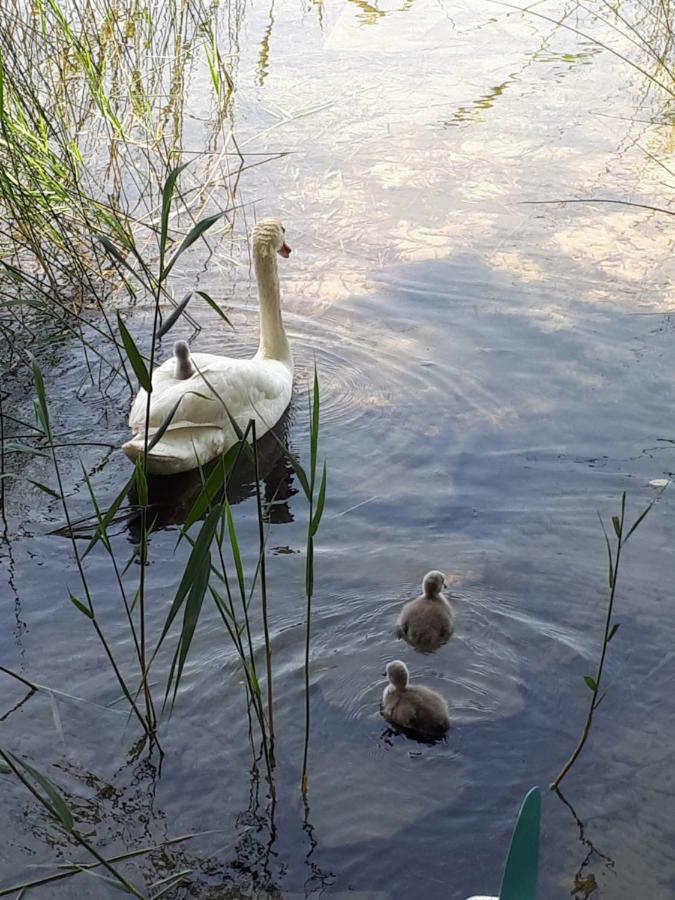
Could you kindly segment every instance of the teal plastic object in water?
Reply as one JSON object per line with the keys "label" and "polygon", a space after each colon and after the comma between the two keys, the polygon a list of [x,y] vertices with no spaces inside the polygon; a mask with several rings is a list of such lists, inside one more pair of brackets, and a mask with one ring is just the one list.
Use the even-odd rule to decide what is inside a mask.
{"label": "teal plastic object in water", "polygon": [[502,880],[499,896],[499,900],[536,900],[538,872],[539,844],[541,805],[541,794],[538,787],[533,787],[527,794],[522,803],[512,838]]}
{"label": "teal plastic object in water", "polygon": [[538,787],[534,787],[527,794],[522,803],[512,838],[504,870],[499,897],[473,896],[468,900],[536,900],[536,893],[538,873],[539,842],[541,803],[541,794]]}

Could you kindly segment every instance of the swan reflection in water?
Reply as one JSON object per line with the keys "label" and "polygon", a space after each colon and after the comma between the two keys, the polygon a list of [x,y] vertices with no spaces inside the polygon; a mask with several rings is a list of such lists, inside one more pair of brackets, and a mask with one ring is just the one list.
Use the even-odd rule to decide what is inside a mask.
{"label": "swan reflection in water", "polygon": [[[293,515],[288,501],[299,491],[294,485],[294,470],[284,451],[288,448],[288,437],[290,418],[290,408],[284,414],[273,429],[256,442],[264,520],[272,525],[293,522]],[[202,479],[207,479],[220,460],[216,460],[203,467],[201,473],[198,469],[172,475],[148,475],[148,519],[153,531],[184,523],[202,489]],[[249,454],[242,453],[228,479],[227,496],[230,504],[234,505],[256,495],[254,463]],[[140,512],[128,520],[128,528],[134,540],[139,539]],[[131,503],[135,506],[138,501],[135,485],[129,495]]]}

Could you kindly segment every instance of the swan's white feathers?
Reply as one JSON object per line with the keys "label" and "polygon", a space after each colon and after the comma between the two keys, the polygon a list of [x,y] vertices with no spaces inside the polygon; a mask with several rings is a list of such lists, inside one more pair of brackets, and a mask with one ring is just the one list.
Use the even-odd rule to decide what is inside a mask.
{"label": "swan's white feathers", "polygon": [[[153,372],[153,386],[149,425],[149,439],[162,426],[179,400],[183,398],[162,438],[148,455],[148,471],[179,471],[189,464],[193,467],[213,458],[236,441],[236,434],[229,419],[228,412],[243,432],[251,418],[255,420],[258,439],[275,425],[290,403],[292,388],[292,374],[287,365],[279,361],[255,357],[251,359],[236,359],[195,352],[190,356],[197,372],[187,379],[176,379],[173,356]],[[147,395],[142,389],[134,401],[128,421],[134,436],[124,448],[133,457],[143,450]]]}
{"label": "swan's white feathers", "polygon": [[209,462],[233,445],[237,439],[237,429],[244,431],[253,418],[258,439],[274,427],[290,404],[293,379],[293,360],[282,322],[276,253],[288,258],[291,249],[285,244],[283,226],[276,219],[264,219],[255,226],[252,236],[253,255],[260,303],[260,340],[258,352],[252,359],[238,359],[210,354],[191,353],[185,341],[178,341],[174,348],[175,354],[153,372],[148,422],[146,427],[148,396],[145,390],[140,390],[132,406],[129,421],[133,436],[122,448],[133,461],[144,454],[146,446],[171,417],[170,423],[162,433],[161,439],[147,452],[147,471],[153,474],[170,474],[191,469]]}

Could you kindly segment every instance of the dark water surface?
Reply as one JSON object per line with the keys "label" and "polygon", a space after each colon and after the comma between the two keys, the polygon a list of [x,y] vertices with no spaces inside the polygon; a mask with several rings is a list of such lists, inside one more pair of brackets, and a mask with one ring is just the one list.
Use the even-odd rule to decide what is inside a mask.
{"label": "dark water surface", "polygon": [[[288,427],[289,445],[305,459],[308,452],[307,385],[316,359],[323,396],[320,454],[328,459],[329,493],[317,544],[312,653],[312,730],[308,808],[301,799],[305,507],[288,467],[270,458],[266,491],[277,498],[270,515],[268,572],[277,700],[277,804],[271,829],[262,759],[252,760],[239,665],[215,611],[205,606],[172,718],[163,726],[164,761],[131,758],[136,729],[127,718],[93,632],[67,599],[81,589],[57,502],[25,486],[10,489],[0,618],[0,661],[24,676],[91,702],[35,696],[10,713],[25,693],[13,680],[2,680],[1,743],[31,759],[68,792],[89,836],[109,855],[193,830],[218,830],[137,866],[137,878],[169,875],[172,865],[196,870],[174,897],[303,896],[325,893],[373,898],[462,898],[496,890],[518,803],[533,783],[546,787],[575,744],[589,697],[582,678],[595,670],[607,593],[606,555],[597,512],[607,521],[625,490],[631,519],[658,493],[649,483],[675,471],[671,232],[668,217],[626,206],[523,206],[521,201],[606,196],[662,205],[674,182],[650,157],[669,159],[657,101],[621,62],[579,35],[491,4],[424,1],[380,8],[365,2],[299,5],[287,1],[244,9],[237,66],[236,122],[242,148],[292,153],[248,173],[239,198],[283,219],[295,254],[281,265],[286,321],[297,365],[296,395]],[[618,632],[608,656],[607,693],[586,750],[564,786],[580,821],[552,794],[544,798],[540,897],[552,900],[675,898],[675,699],[673,692],[675,509],[668,489],[626,549],[617,600]],[[123,384],[104,395],[88,382],[80,349],[67,345],[43,360],[56,429],[65,441],[110,444],[66,447],[59,452],[73,518],[92,512],[80,471],[80,454],[103,506],[111,502],[131,470],[120,450],[130,398]],[[236,271],[224,259],[235,251],[215,241],[209,262],[183,279],[226,299],[237,333],[201,309],[197,350],[248,355],[256,345],[257,313],[245,252]],[[396,656],[448,699],[454,725],[446,742],[429,747],[389,733],[378,713],[385,663]],[[0,810],[0,887],[44,873],[29,866],[74,856],[57,829],[13,780],[5,779]],[[421,656],[392,637],[396,614],[430,567],[455,573],[456,635],[434,656]],[[158,634],[185,564],[187,549],[171,523],[151,537],[147,600],[151,633]],[[131,663],[132,651],[109,562],[101,548],[87,559],[99,618],[121,660]],[[255,499],[234,507],[240,542],[251,569],[258,544]],[[547,4],[547,13],[606,40],[607,28],[581,9]],[[186,149],[199,147],[207,110],[200,110],[200,69],[189,84],[193,122],[186,130]],[[107,889],[81,875],[42,895],[104,897]],[[13,413],[30,420],[30,389],[12,372]],[[118,559],[133,553],[133,531],[121,521],[113,538]],[[52,483],[50,464],[41,459],[21,463],[24,474]],[[152,668],[161,693],[173,647]],[[134,564],[124,577],[132,592],[139,576]],[[135,334],[148,323],[139,305]]]}

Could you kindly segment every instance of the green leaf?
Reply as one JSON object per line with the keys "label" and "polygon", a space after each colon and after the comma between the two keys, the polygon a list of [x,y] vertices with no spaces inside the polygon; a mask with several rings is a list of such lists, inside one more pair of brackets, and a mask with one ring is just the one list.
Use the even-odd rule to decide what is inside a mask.
{"label": "green leaf", "polygon": [[618,630],[620,626],[620,623],[615,623],[612,627],[608,635],[607,642],[611,641],[614,636]]}
{"label": "green leaf", "polygon": [[98,234],[97,239],[109,254],[122,266],[129,271],[132,275],[140,280],[140,277],[118,249],[114,245],[107,237]]}
{"label": "green leaf", "polygon": [[33,456],[45,458],[50,458],[50,456],[47,452],[33,448],[19,441],[14,441],[10,440],[5,442],[5,453],[24,453]]}
{"label": "green leaf", "polygon": [[326,486],[327,473],[326,468],[326,462],[324,461],[323,469],[316,509],[310,527],[310,534],[312,537],[317,533],[322,516],[325,502]]}
{"label": "green leaf", "polygon": [[40,413],[40,418],[46,434],[51,438],[51,431],[48,408],[45,386],[42,374],[37,362],[31,353],[27,352],[30,360],[35,385],[38,397],[38,405]]}
{"label": "green leaf", "polygon": [[42,483],[31,479],[27,479],[30,483],[41,491],[55,498],[60,500],[62,499],[62,495],[53,489]]}
{"label": "green leaf", "polygon": [[[196,575],[191,585],[187,600],[185,604],[184,616],[179,643],[171,670],[167,687],[167,696],[173,679],[174,683],[173,700],[174,703],[185,663],[203,604],[204,597],[208,586],[211,567],[211,554],[207,551],[206,555],[201,558]],[[173,676],[176,655],[178,659],[178,665],[174,681]]]}
{"label": "green leaf", "polygon": [[230,539],[231,549],[235,565],[242,602],[245,602],[245,583],[242,560],[240,553],[235,529],[230,505],[226,498],[226,513],[228,530]]}
{"label": "green leaf", "polygon": [[168,317],[164,321],[158,330],[157,335],[160,339],[169,332],[186,308],[194,292],[189,292]]}
{"label": "green leaf", "polygon": [[156,882],[151,885],[151,891],[153,889],[152,900],[158,900],[171,890],[176,885],[182,881],[186,877],[193,872],[193,869],[185,869],[166,878]]}
{"label": "green leaf", "polygon": [[72,867],[83,874],[102,882],[114,889],[122,893],[129,895],[132,893],[124,882],[106,875],[94,871],[87,867],[73,863]]}
{"label": "green leaf", "polygon": [[162,272],[161,279],[165,279],[183,252],[199,239],[213,224],[225,215],[227,211],[221,211],[221,212],[208,216],[198,221],[188,233]]}
{"label": "green leaf", "polygon": [[142,458],[138,457],[136,461],[134,476],[138,502],[141,507],[147,507],[148,503],[148,489],[147,480],[143,468]]}
{"label": "green leaf", "polygon": [[205,300],[210,307],[232,328],[233,328],[232,324],[227,316],[220,307],[215,300],[212,299],[209,294],[199,289],[196,293]]}
{"label": "green leaf", "polygon": [[310,436],[310,484],[313,493],[315,481],[317,459],[319,430],[320,396],[317,369],[315,363],[314,370],[313,390],[312,413]]}
{"label": "green leaf", "polygon": [[15,764],[29,774],[43,789],[49,798],[49,803],[42,798],[44,804],[61,823],[68,832],[72,832],[74,826],[74,822],[72,814],[64,799],[54,785],[43,775],[19,757],[6,751],[6,756],[10,757]]}
{"label": "green leaf", "polygon": [[589,689],[594,692],[597,691],[597,684],[594,678],[589,675],[584,676],[584,680]]}
{"label": "green leaf", "polygon": [[279,441],[286,458],[293,468],[294,472],[300,483],[306,498],[309,500],[312,494],[310,487],[309,481],[305,472],[298,459]]}
{"label": "green leaf", "polygon": [[618,516],[612,516],[612,522],[617,538],[621,539],[621,524]]}
{"label": "green leaf", "polygon": [[172,199],[177,179],[181,172],[189,165],[191,161],[180,164],[171,170],[163,186],[160,231],[160,272],[163,268],[163,262],[165,255],[168,233],[168,224]]}
{"label": "green leaf", "polygon": [[248,660],[245,663],[248,671],[250,683],[253,690],[256,695],[260,698],[261,692],[260,684],[259,682],[254,664],[252,660]]}
{"label": "green leaf", "polygon": [[185,535],[190,527],[203,516],[216,497],[224,488],[226,479],[234,467],[241,452],[241,446],[237,442],[221,458],[207,479],[200,493],[194,502],[181,531],[181,537]]}
{"label": "green leaf", "polygon": [[608,556],[608,581],[610,589],[612,588],[614,576],[613,563],[613,557],[610,542],[603,522],[599,512],[598,514],[598,518],[600,522],[604,537]]}
{"label": "green leaf", "polygon": [[203,562],[209,551],[222,509],[222,505],[218,505],[213,508],[205,521],[193,546],[180,583],[166,620],[153,656],[157,653],[178,612],[194,581],[202,569]]}
{"label": "green leaf", "polygon": [[[155,433],[148,445],[148,452],[160,441],[170,424],[182,400],[188,394],[183,394],[178,399],[160,427]],[[186,392],[190,394],[194,392]]]}
{"label": "green leaf", "polygon": [[306,595],[309,600],[313,595],[313,539],[311,535],[308,538],[307,546],[306,567]]}
{"label": "green leaf", "polygon": [[141,386],[150,394],[152,390],[151,379],[149,375],[144,361],[124,323],[118,310],[117,315],[118,324],[122,340],[127,356],[132,367]]}
{"label": "green leaf", "polygon": [[80,601],[71,593],[69,596],[70,600],[77,609],[91,620],[95,619],[93,611]]}
{"label": "green leaf", "polygon": [[94,490],[91,480],[82,460],[80,459],[81,468],[84,480],[87,486],[91,501],[95,511],[99,529],[101,529],[101,538],[107,551],[112,554],[112,548],[107,533],[106,529],[103,523],[103,518]]}
{"label": "green leaf", "polygon": [[541,816],[541,795],[538,787],[534,787],[528,793],[522,803],[512,838],[504,870],[499,896],[500,900],[536,900],[538,873],[540,820]]}
{"label": "green leaf", "polygon": [[4,762],[0,761],[0,774],[11,774],[12,772],[11,768],[6,764]]}
{"label": "green leaf", "polygon": [[[637,518],[629,530],[623,543],[628,540],[633,533],[639,526],[650,511],[654,505],[655,501],[651,501],[648,505]],[[661,492],[662,493],[665,488],[664,486]]]}
{"label": "green leaf", "polygon": [[62,496],[56,491],[40,482],[12,473],[5,473],[0,475],[0,480],[6,479],[24,481],[32,485],[47,494],[61,501]]}
{"label": "green leaf", "polygon": [[85,549],[82,555],[83,560],[105,533],[106,529],[113,519],[135,480],[135,472],[114,500],[110,507],[103,517],[95,535]]}

